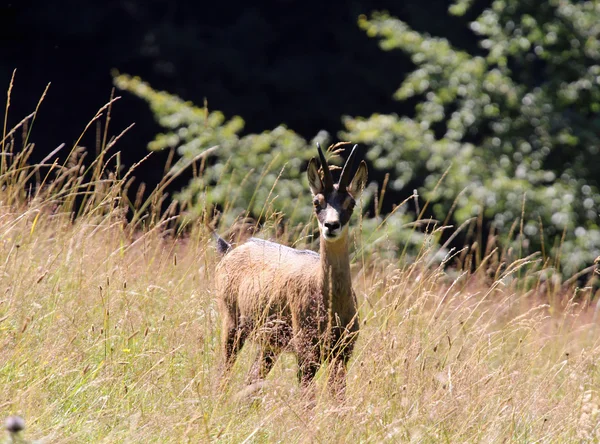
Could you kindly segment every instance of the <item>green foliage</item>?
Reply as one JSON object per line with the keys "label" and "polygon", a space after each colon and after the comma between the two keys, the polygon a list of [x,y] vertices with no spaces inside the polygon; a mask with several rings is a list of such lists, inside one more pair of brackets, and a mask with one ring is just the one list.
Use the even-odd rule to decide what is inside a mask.
{"label": "green foliage", "polygon": [[[480,36],[481,55],[473,55],[455,48],[445,39],[432,37],[415,31],[401,21],[378,12],[369,19],[361,16],[359,23],[369,36],[378,37],[383,50],[400,49],[411,56],[417,68],[406,77],[394,96],[399,100],[419,98],[413,118],[379,114],[366,118],[345,118],[344,138],[370,145],[368,156],[376,168],[391,173],[391,186],[398,191],[416,183],[422,186],[421,194],[432,200],[434,216],[444,221],[456,199],[455,221],[460,222],[482,213],[505,237],[524,209],[524,237],[520,246],[535,252],[545,243],[545,252],[560,253],[565,272],[572,273],[591,263],[600,252],[600,234],[598,228],[600,153],[600,2],[496,0],[471,25],[471,30]],[[461,0],[450,7],[450,13],[461,16],[471,7],[471,0]],[[436,190],[435,185],[446,170],[448,175]]]}
{"label": "green foliage", "polygon": [[[139,79],[120,74],[115,79],[115,84],[120,88],[131,92],[147,101],[161,126],[168,131],[164,134],[159,134],[149,145],[149,149],[154,150],[176,148],[181,157],[173,167],[174,173],[188,167],[206,150],[214,146],[218,146],[211,158],[201,165],[201,172],[195,176],[177,198],[187,202],[194,202],[194,210],[200,211],[207,206],[217,205],[224,209],[230,223],[234,217],[248,213],[256,217],[275,216],[281,211],[294,223],[309,221],[312,211],[305,171],[306,162],[317,154],[313,143],[309,143],[297,134],[283,126],[258,134],[240,135],[244,125],[242,118],[236,116],[228,120],[218,111],[209,112],[206,107],[200,108],[177,97],[164,92],[157,92]],[[325,133],[320,133],[315,140],[325,144],[329,135]]]}
{"label": "green foliage", "polygon": [[[197,162],[200,171],[176,197],[179,201],[188,203],[191,212],[196,215],[216,204],[224,213],[224,226],[230,226],[236,218],[249,214],[269,222],[266,228],[274,228],[283,213],[289,228],[298,230],[291,240],[296,241],[301,230],[310,225],[313,212],[305,171],[307,161],[316,155],[315,142],[326,146],[329,136],[323,130],[310,142],[283,126],[257,134],[240,135],[245,122],[237,116],[227,120],[222,113],[198,107],[171,94],[156,91],[138,78],[118,74],[115,78],[117,88],[126,90],[147,101],[159,123],[167,132],[156,136],[149,144],[149,150],[176,149],[182,158],[171,168],[170,174],[175,174]],[[361,222],[361,235],[365,243],[360,253],[371,254],[377,251],[392,258],[400,248],[413,259],[424,239],[420,232],[406,228],[414,219],[402,207],[386,218],[378,214]],[[377,191],[374,183],[363,192],[362,202],[364,207]],[[328,153],[331,164],[341,164],[338,148]],[[210,159],[199,159],[209,148],[219,146],[210,153]]]}

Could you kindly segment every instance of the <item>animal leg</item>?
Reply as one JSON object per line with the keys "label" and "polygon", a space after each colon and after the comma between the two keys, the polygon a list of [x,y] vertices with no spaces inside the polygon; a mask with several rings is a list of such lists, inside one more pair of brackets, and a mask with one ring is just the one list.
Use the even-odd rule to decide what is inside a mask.
{"label": "animal leg", "polygon": [[237,357],[238,352],[239,352],[244,344],[246,337],[245,329],[241,326],[229,315],[225,314],[223,318],[222,333],[222,342],[224,361],[224,366],[223,375],[227,376]]}
{"label": "animal leg", "polygon": [[268,348],[263,348],[259,353],[252,367],[249,378],[250,383],[265,379],[273,367],[275,363],[277,358],[277,354],[272,349]]}
{"label": "animal leg", "polygon": [[334,396],[339,396],[343,397],[345,393],[346,384],[347,364],[351,356],[354,346],[355,341],[357,336],[356,332],[343,332],[337,340],[333,348],[331,356],[331,362],[329,370],[328,386],[331,392]]}
{"label": "animal leg", "polygon": [[292,341],[293,346],[298,360],[298,371],[297,375],[301,387],[306,388],[311,384],[320,366],[321,362],[320,355],[321,349],[319,341],[319,332],[312,326],[305,326],[296,332],[295,336]]}
{"label": "animal leg", "polygon": [[330,365],[328,383],[328,387],[332,395],[336,397],[344,397],[345,393],[346,385],[346,376],[347,372],[346,368],[347,364],[347,360],[340,357],[333,360]]}
{"label": "animal leg", "polygon": [[318,353],[311,351],[302,351],[297,353],[298,359],[298,378],[300,385],[304,388],[308,387],[313,380],[320,366],[320,363],[318,357]]}
{"label": "animal leg", "polygon": [[225,361],[228,368],[232,366],[236,359],[238,353],[241,349],[243,345],[245,340],[245,336],[242,329],[233,327],[227,330],[224,339],[225,347],[224,351]]}

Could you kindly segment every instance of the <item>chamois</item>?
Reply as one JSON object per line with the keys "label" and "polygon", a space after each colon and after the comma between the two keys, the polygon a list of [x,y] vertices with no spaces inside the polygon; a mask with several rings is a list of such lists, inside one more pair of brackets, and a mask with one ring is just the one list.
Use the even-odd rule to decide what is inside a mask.
{"label": "chamois", "polygon": [[320,254],[309,250],[298,250],[273,242],[252,238],[235,248],[217,235],[217,250],[223,256],[216,268],[216,287],[219,310],[222,317],[222,343],[226,375],[248,336],[258,342],[261,350],[251,372],[255,379],[263,379],[269,373],[281,351],[290,351],[296,354],[298,362],[298,379],[303,388],[310,384],[321,364],[328,361],[332,364],[330,376],[331,388],[341,391],[345,388],[346,366],[358,335],[359,323],[356,297],[352,287],[350,269],[348,224],[356,203],[367,181],[367,164],[362,160],[351,182],[350,173],[357,146],[354,146],[342,170],[339,181],[335,184],[321,147],[317,144],[318,153],[323,172],[321,179],[315,157],[309,161],[307,173],[320,233]]}

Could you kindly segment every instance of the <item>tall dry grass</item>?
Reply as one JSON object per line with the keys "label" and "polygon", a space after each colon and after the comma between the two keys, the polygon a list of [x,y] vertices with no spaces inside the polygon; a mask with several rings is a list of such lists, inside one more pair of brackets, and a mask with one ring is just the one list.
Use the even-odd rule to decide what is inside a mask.
{"label": "tall dry grass", "polygon": [[[211,242],[199,224],[189,223],[184,232],[172,227],[177,210],[160,211],[161,187],[145,202],[131,203],[125,197],[130,175],[110,169],[118,166],[107,131],[99,143],[99,160],[85,166],[76,143],[64,165],[50,160],[42,165],[28,165],[27,156],[32,148],[25,136],[18,151],[16,135],[34,116],[14,131],[3,131],[0,204],[0,416],[19,414],[28,421],[23,437],[49,443],[186,442],[564,442],[600,439],[598,427],[600,399],[598,362],[600,347],[596,300],[589,288],[540,284],[545,271],[531,266],[536,257],[518,258],[490,273],[489,261],[479,261],[476,273],[431,262],[439,247],[432,232],[414,263],[385,261],[360,254],[362,241],[359,223],[355,221],[354,283],[361,307],[361,332],[349,369],[346,399],[332,399],[325,388],[323,371],[318,375],[315,396],[306,396],[297,386],[292,355],[283,355],[259,392],[245,393],[244,382],[256,349],[248,344],[234,368],[233,380],[225,390],[219,389],[219,323],[214,301],[212,276],[216,259]],[[91,120],[102,121],[110,111],[110,103]],[[464,255],[465,270],[472,268]],[[126,211],[135,213],[128,223]]]}

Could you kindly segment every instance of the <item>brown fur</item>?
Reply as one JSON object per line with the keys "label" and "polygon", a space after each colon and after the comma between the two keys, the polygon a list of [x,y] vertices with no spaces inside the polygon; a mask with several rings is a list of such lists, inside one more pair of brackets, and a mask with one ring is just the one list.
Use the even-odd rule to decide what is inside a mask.
{"label": "brown fur", "polygon": [[347,224],[354,206],[354,198],[349,192],[359,193],[366,180],[366,164],[361,165],[352,184],[326,189],[316,170],[314,158],[309,165],[309,176],[321,233],[320,254],[311,251],[294,249],[275,243],[254,238],[227,253],[216,267],[216,287],[220,312],[222,317],[222,340],[226,371],[232,364],[248,336],[260,344],[261,352],[253,367],[253,378],[265,378],[281,351],[292,351],[297,355],[299,368],[298,379],[303,386],[309,385],[322,362],[329,361],[333,363],[331,374],[335,387],[342,389],[345,383],[345,369],[358,334],[359,327],[356,298],[351,283],[349,256],[349,244]]}

